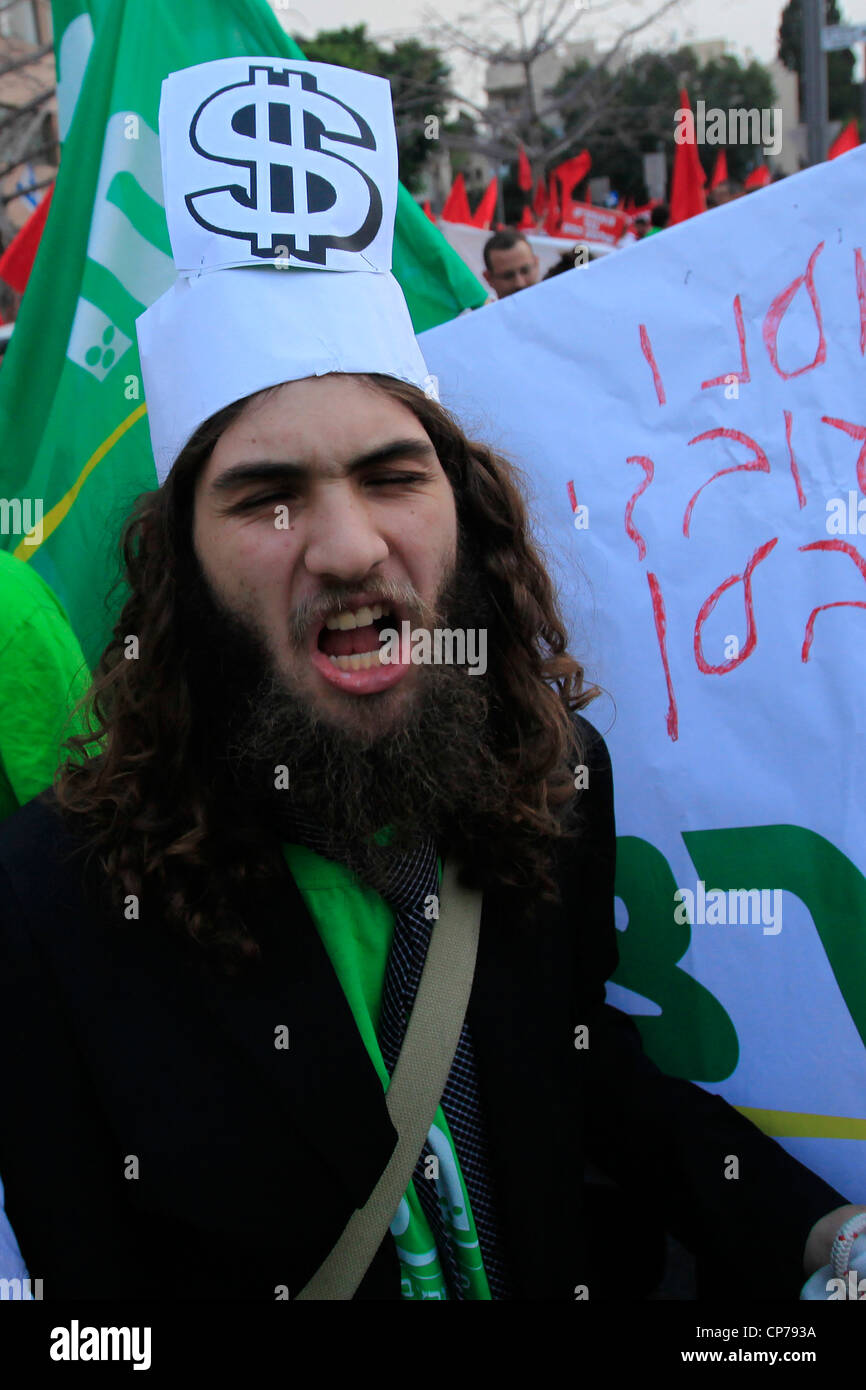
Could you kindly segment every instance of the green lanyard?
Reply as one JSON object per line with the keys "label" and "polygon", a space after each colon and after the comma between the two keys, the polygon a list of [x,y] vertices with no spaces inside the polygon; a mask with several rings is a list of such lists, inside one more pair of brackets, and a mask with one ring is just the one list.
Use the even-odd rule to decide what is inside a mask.
{"label": "green lanyard", "polygon": [[[340,863],[326,859],[303,845],[283,845],[285,859],[308,908],[339,979],[371,1061],[386,1091],[390,1079],[378,1044],[377,1033],[386,968],[394,930],[394,914],[385,901]],[[432,1171],[424,1180],[435,1183],[447,1233],[460,1274],[464,1299],[491,1299],[478,1238],[454,1143],[440,1104],[428,1137],[431,1156],[427,1165]],[[415,1177],[405,1193],[391,1225],[401,1269],[401,1292],[404,1299],[447,1299],[449,1295],[435,1240],[417,1194]]]}

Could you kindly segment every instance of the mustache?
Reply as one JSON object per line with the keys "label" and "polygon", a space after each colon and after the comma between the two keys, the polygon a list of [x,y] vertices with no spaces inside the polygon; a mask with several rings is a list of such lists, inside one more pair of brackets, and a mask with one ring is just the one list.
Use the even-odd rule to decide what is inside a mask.
{"label": "mustache", "polygon": [[439,615],[418,593],[413,584],[395,581],[381,580],[377,582],[351,586],[333,586],[299,603],[290,619],[289,636],[292,645],[299,648],[304,646],[310,629],[338,610],[342,610],[362,594],[367,598],[368,603],[384,603],[404,611],[406,617],[415,618],[423,625],[435,625]]}

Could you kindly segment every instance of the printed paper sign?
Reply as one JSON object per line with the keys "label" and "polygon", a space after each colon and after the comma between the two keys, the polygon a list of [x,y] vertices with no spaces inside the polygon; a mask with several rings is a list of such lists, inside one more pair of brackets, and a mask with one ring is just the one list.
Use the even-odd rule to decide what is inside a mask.
{"label": "printed paper sign", "polygon": [[163,83],[159,117],[167,223],[177,270],[185,273],[274,261],[283,266],[348,271],[390,269],[397,190],[397,146],[388,80],[332,65],[284,59],[243,57],[219,60],[172,73]]}

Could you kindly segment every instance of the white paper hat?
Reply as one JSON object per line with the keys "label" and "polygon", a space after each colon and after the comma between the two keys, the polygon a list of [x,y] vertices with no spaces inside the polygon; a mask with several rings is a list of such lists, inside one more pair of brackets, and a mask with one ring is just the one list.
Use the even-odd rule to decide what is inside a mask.
{"label": "white paper hat", "polygon": [[174,285],[135,320],[153,452],[160,484],[196,428],[222,407],[268,386],[333,372],[378,372],[408,381],[435,396],[435,386],[421,355],[401,288],[389,269],[397,195],[397,148],[388,80],[330,65],[301,61],[243,57],[217,60],[170,74],[162,84],[159,120],[166,218],[178,277]]}

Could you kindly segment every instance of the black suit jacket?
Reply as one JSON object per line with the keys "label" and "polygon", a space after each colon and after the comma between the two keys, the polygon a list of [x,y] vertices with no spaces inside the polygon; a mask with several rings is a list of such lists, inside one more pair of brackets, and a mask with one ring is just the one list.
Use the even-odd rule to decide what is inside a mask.
{"label": "black suit jacket", "polygon": [[[191,945],[164,932],[144,896],[138,920],[110,919],[83,902],[80,858],[49,797],[22,808],[0,830],[0,1166],[9,1217],[33,1278],[43,1278],[45,1297],[273,1300],[280,1288],[295,1296],[324,1259],[355,1208],[365,1202],[397,1142],[382,1092],[331,963],[288,868],[277,886],[250,897],[249,920],[262,946],[262,965],[243,978],[216,980]],[[800,1262],[808,1230],[818,1217],[847,1199],[805,1169],[717,1097],[660,1073],[644,1054],[633,1022],[604,1003],[604,982],[615,968],[613,791],[607,749],[582,719],[591,742],[583,837],[558,852],[562,902],[529,929],[503,891],[486,892],[469,1014],[501,1208],[504,1244],[519,1299],[572,1300],[582,1284],[591,1299],[637,1297],[646,1283],[647,1231],[658,1221],[738,1284],[732,1292],[795,1297],[803,1278]],[[387,1233],[356,1297],[397,1300],[401,1282],[393,1240]],[[597,1233],[614,1249],[622,1282],[613,1289],[598,1275]],[[588,1158],[622,1189],[586,1188],[583,1175]],[[731,1153],[740,1157],[740,1179],[723,1176]],[[273,1046],[278,1026],[289,1028],[288,1050]],[[575,1028],[588,1026],[589,1047],[575,1048]]]}

